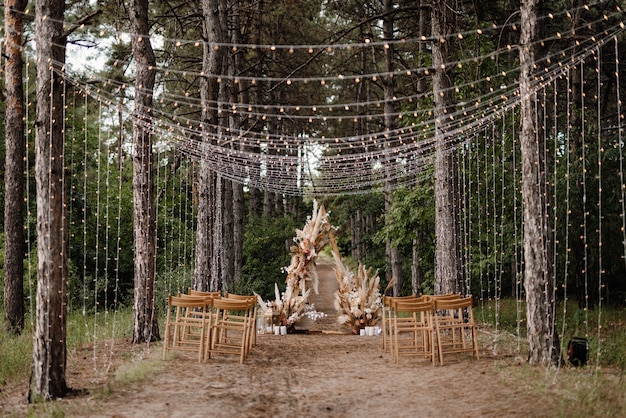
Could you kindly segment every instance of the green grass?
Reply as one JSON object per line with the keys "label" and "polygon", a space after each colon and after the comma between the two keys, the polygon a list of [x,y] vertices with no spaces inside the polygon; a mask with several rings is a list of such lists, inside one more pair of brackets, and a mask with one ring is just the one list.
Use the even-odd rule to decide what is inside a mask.
{"label": "green grass", "polygon": [[8,335],[5,331],[3,318],[0,322],[2,329],[0,332],[0,389],[6,384],[14,379],[19,379],[28,378],[30,371],[32,360],[32,348],[33,342],[31,333],[25,333],[19,336]]}
{"label": "green grass", "polygon": [[[133,322],[133,313],[130,308],[113,313],[102,312],[98,314],[90,313],[83,315],[79,312],[70,313],[67,319],[67,346],[68,356],[72,356],[78,348],[93,344],[94,336],[100,339],[105,338],[132,338]],[[4,323],[4,312],[0,312],[0,389],[10,381],[23,381],[28,380],[32,363],[33,330],[32,326],[28,326],[21,335],[17,336],[6,334]]]}
{"label": "green grass", "polygon": [[[626,369],[626,309],[604,306],[600,311],[596,310],[586,311],[579,310],[575,300],[570,299],[565,310],[562,304],[557,307],[556,314],[557,319],[556,330],[559,335],[562,351],[566,352],[568,343],[572,337],[583,337],[587,339],[589,344],[589,363],[593,365],[615,367],[623,373]],[[522,339],[526,339],[526,328],[525,305],[524,301],[519,302],[514,299],[502,299],[497,302],[493,299],[486,301],[478,301],[474,309],[474,315],[477,322],[487,324],[491,327],[494,332],[512,334]]]}

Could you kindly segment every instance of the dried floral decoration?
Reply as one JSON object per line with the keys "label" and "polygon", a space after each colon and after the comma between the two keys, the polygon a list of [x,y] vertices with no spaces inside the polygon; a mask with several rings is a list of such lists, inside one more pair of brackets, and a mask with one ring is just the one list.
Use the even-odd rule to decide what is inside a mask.
{"label": "dried floral decoration", "polygon": [[[314,320],[325,315],[321,312],[316,312],[313,306],[307,304],[308,299],[311,289],[318,293],[318,278],[315,261],[317,256],[328,243],[331,230],[331,226],[328,220],[328,215],[323,205],[320,208],[315,200],[312,216],[307,218],[307,222],[302,230],[297,230],[294,239],[295,245],[291,246],[291,264],[284,269],[287,273],[286,282],[286,290],[281,295],[275,283],[275,300],[266,302],[256,293],[257,298],[264,317],[273,317],[272,322],[276,325],[285,325],[292,328],[304,315]],[[310,286],[307,290],[307,282],[310,282]]]}
{"label": "dried floral decoration", "polygon": [[335,292],[335,298],[334,305],[339,315],[337,319],[338,323],[347,327],[354,333],[358,334],[360,329],[369,326],[373,326],[377,324],[382,311],[382,298],[379,285],[380,279],[377,271],[372,275],[371,268],[367,269],[359,262],[358,268],[355,274],[343,263],[339,254],[337,247],[333,244],[333,256],[336,264],[335,271],[337,280],[340,288]]}

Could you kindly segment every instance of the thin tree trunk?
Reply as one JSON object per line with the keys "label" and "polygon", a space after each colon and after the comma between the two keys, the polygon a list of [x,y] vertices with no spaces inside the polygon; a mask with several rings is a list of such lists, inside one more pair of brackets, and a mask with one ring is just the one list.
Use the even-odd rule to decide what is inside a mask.
{"label": "thin tree trunk", "polygon": [[414,232],[415,236],[412,243],[412,270],[411,268],[412,276],[412,293],[415,295],[421,295],[423,292],[422,286],[423,280],[423,272],[421,266],[419,251],[419,247],[423,238],[422,232],[420,228],[416,228]]}
{"label": "thin tree trunk", "polygon": [[[196,244],[196,263],[194,277],[194,287],[200,290],[221,291],[220,255],[219,244],[215,242],[215,238],[221,236],[221,209],[215,206],[220,202],[221,186],[222,180],[213,172],[207,159],[203,157],[200,162],[198,182],[198,214]],[[214,0],[202,0],[202,10],[204,21],[203,30],[206,41],[204,45],[203,58],[203,71],[205,75],[201,84],[201,96],[203,111],[202,118],[203,142],[217,145],[217,141],[219,121],[217,108],[220,94],[220,88],[216,78],[222,73],[224,49],[212,47],[223,42],[224,36],[221,23],[225,12],[222,1]]]}
{"label": "thin tree trunk", "polygon": [[133,343],[149,342],[160,339],[155,302],[155,278],[156,232],[152,164],[151,111],[153,103],[153,92],[156,75],[155,71],[156,61],[149,36],[148,7],[148,0],[134,0],[130,2],[129,13],[132,42],[132,49],[136,64],[135,115],[133,122],[133,165],[134,233],[135,239],[134,320]]}
{"label": "thin tree trunk", "polygon": [[242,277],[243,255],[243,248],[245,228],[245,205],[243,185],[240,183],[233,183],[233,212],[234,216],[233,235],[234,244],[233,253],[233,282],[239,281]]}
{"label": "thin tree trunk", "polygon": [[[232,266],[232,276],[229,280],[234,283],[241,279],[242,275],[245,210],[245,201],[243,184],[232,182],[232,256],[231,260]],[[241,4],[240,0],[232,0],[233,29],[230,30],[230,36],[234,44],[242,44],[241,29]],[[231,83],[231,103],[250,103],[243,96],[241,83]],[[242,53],[233,53],[230,69],[230,75],[235,75],[242,71],[244,64],[244,58]],[[240,116],[236,116],[231,113],[230,123],[231,133],[241,128],[244,122]],[[245,151],[243,144],[240,150]]]}
{"label": "thin tree trunk", "polygon": [[[395,89],[394,79],[392,74],[394,70],[393,60],[394,48],[391,42],[385,50],[385,70],[390,74],[383,78],[384,99],[385,98],[384,108],[385,130],[389,132],[393,131],[396,127],[394,115],[395,109],[394,103]],[[390,266],[390,276],[388,275],[389,280],[394,279],[393,293],[396,297],[401,294],[401,290],[403,286],[402,279],[401,260],[399,248],[393,246],[389,237],[386,241],[386,252],[388,265]],[[383,25],[383,37],[390,42],[394,37],[394,27],[393,0],[384,0],[383,5],[384,12]],[[385,204],[385,213],[387,214],[391,211],[393,200],[393,191],[395,184],[395,173],[389,171],[385,184],[384,202]],[[386,169],[393,170],[393,164]]]}
{"label": "thin tree trunk", "polygon": [[31,403],[40,399],[52,399],[65,395],[68,389],[65,376],[66,367],[67,251],[65,206],[63,149],[64,145],[63,129],[64,111],[63,101],[64,93],[64,82],[61,72],[64,65],[66,38],[63,32],[63,23],[65,8],[65,0],[36,1],[35,16],[37,77],[36,84],[37,93],[36,118],[35,160],[37,204],[37,254],[38,260],[37,277],[36,320],[33,350],[33,363],[29,396]]}
{"label": "thin tree trunk", "polygon": [[546,275],[548,270],[548,262],[545,251],[545,225],[543,221],[541,192],[539,183],[540,177],[540,162],[535,115],[535,97],[531,89],[532,71],[535,60],[534,46],[537,30],[536,23],[539,0],[523,0],[521,5],[520,76],[521,111],[521,126],[520,139],[522,166],[522,187],[524,234],[524,251],[525,273],[524,281],[526,296],[527,337],[529,345],[529,363],[534,364],[547,364],[551,361],[550,349],[552,344],[548,314],[549,305],[548,294],[549,279]]}
{"label": "thin tree trunk", "polygon": [[222,280],[223,258],[223,221],[224,217],[223,204],[224,179],[216,173],[215,190],[212,202],[214,210],[214,222],[211,239],[212,252],[211,267],[211,280],[209,283],[209,291],[214,292],[221,291],[223,284]]}
{"label": "thin tree trunk", "polygon": [[448,134],[446,130],[447,121],[452,110],[454,101],[453,92],[453,75],[450,66],[450,35],[454,30],[453,18],[450,14],[451,7],[446,0],[437,0],[433,2],[431,18],[433,43],[432,50],[434,72],[433,79],[434,112],[435,128],[435,182],[434,186],[435,194],[435,232],[436,236],[435,261],[435,294],[458,293],[460,290],[461,275],[460,244],[460,229],[458,205],[458,161],[456,151],[447,146]]}
{"label": "thin tree trunk", "polygon": [[196,241],[196,253],[193,288],[202,291],[209,291],[211,276],[211,267],[212,253],[211,240],[214,222],[214,208],[212,204],[211,194],[214,190],[215,176],[210,167],[207,159],[202,158],[199,164],[197,183],[197,218]]}
{"label": "thin tree trunk", "polygon": [[22,42],[23,21],[22,17],[28,0],[6,0],[4,10],[5,32],[5,82],[6,92],[5,107],[12,110],[5,112],[6,151],[5,160],[4,250],[4,293],[5,327],[9,334],[20,334],[24,327],[24,218],[24,167],[25,147],[24,124],[23,60],[21,48]]}

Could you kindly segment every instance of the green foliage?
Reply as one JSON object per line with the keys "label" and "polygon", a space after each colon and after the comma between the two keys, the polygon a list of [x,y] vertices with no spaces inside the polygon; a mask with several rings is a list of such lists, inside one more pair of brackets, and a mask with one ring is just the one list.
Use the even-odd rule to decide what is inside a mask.
{"label": "green foliage", "polygon": [[274,283],[278,284],[280,289],[284,291],[286,274],[283,270],[290,262],[290,247],[293,243],[296,228],[302,228],[301,222],[285,217],[269,218],[262,216],[252,218],[246,226],[246,230],[244,238],[244,245],[242,279],[235,283],[231,292],[245,294],[251,294],[254,290],[265,299],[274,298]]}

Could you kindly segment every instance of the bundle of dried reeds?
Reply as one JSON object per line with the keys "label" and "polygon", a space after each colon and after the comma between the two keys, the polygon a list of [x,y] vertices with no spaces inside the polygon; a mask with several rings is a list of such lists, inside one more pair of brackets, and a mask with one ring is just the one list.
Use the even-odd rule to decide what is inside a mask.
{"label": "bundle of dried reeds", "polygon": [[323,205],[318,207],[317,201],[314,201],[313,211],[312,216],[307,217],[307,222],[302,230],[296,230],[296,235],[293,239],[295,243],[290,249],[292,254],[290,266],[286,269],[288,275],[286,280],[288,285],[290,281],[299,281],[298,285],[306,292],[308,281],[316,294],[318,293],[318,285],[319,281],[315,262],[318,255],[329,242],[329,237],[332,228],[328,220],[328,214]]}
{"label": "bundle of dried reeds", "polygon": [[335,292],[335,308],[339,314],[338,317],[338,323],[350,328],[353,333],[358,334],[360,329],[369,326],[373,326],[377,324],[382,311],[382,298],[379,285],[380,279],[377,271],[372,274],[371,268],[366,269],[364,265],[359,262],[356,274],[353,272],[343,263],[335,245],[333,251],[333,256],[336,264],[335,271],[337,280],[340,288]]}
{"label": "bundle of dried reeds", "polygon": [[[295,245],[291,246],[291,264],[285,269],[287,273],[285,292],[281,295],[275,283],[275,300],[266,302],[258,295],[257,296],[261,310],[266,315],[270,315],[268,310],[271,309],[271,314],[277,324],[290,326],[294,324],[305,315],[317,317],[317,312],[309,308],[305,310],[311,289],[318,293],[318,279],[315,261],[316,257],[328,243],[331,226],[328,220],[328,215],[323,205],[319,207],[315,200],[312,216],[308,217],[303,230],[297,230],[294,239]],[[308,290],[306,282],[311,282]]]}

